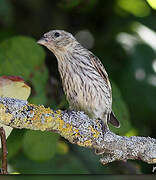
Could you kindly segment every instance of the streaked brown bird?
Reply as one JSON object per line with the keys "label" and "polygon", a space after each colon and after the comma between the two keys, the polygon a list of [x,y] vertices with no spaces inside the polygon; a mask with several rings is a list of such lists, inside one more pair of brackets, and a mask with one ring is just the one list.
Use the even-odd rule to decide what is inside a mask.
{"label": "streaked brown bird", "polygon": [[56,57],[58,61],[58,69],[61,76],[63,87],[65,93],[71,109],[83,111],[91,118],[101,119],[103,123],[103,129],[108,128],[107,123],[108,122],[112,123],[115,127],[119,127],[120,125],[119,121],[117,120],[112,111],[112,92],[111,87],[106,70],[100,60],[94,54],[84,47],[77,41],[73,35],[65,31],[61,30],[53,30],[44,34],[42,38],[37,43],[43,45],[53,52]]}

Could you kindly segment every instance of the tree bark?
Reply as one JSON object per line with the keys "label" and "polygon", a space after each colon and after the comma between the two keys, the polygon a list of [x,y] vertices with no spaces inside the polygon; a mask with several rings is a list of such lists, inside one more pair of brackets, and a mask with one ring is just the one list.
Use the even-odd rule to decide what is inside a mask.
{"label": "tree bark", "polygon": [[0,127],[0,133],[1,141],[2,147],[1,145],[2,149],[2,166],[0,174],[8,174],[7,169],[7,152],[6,139],[5,132],[3,128],[4,127]]}
{"label": "tree bark", "polygon": [[72,143],[81,146],[95,149],[95,153],[98,155],[101,155],[100,161],[103,165],[114,161],[119,160],[125,161],[129,159],[138,159],[150,164],[156,164],[156,139],[148,137],[143,137],[133,136],[129,137],[116,135],[108,129],[104,133],[102,129],[101,121],[96,119],[90,119],[87,115],[82,112],[69,111],[63,111],[59,110],[55,111],[49,108],[45,108],[43,105],[38,106],[30,104],[26,101],[9,98],[0,98],[0,123],[7,125],[14,128],[25,128],[34,130],[49,131],[53,131],[58,133]]}

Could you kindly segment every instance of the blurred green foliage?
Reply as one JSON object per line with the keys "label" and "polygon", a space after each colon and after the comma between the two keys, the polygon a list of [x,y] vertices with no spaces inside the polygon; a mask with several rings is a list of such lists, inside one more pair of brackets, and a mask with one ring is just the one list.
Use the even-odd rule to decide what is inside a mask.
{"label": "blurred green foliage", "polygon": [[[51,132],[50,132],[30,131],[27,131],[24,136],[23,141],[23,148],[24,152],[31,160],[38,161],[46,161],[50,159],[55,155],[57,147],[57,142],[59,135],[57,134],[53,134],[53,136]],[[35,147],[34,145],[35,143]]]}
{"label": "blurred green foliage", "polygon": [[119,90],[115,84],[113,82],[112,84],[112,92],[113,96],[112,101],[113,102],[112,107],[113,110],[115,115],[116,115],[117,119],[119,119],[121,128],[116,128],[112,126],[111,127],[112,131],[121,135],[126,135],[124,134],[130,131],[132,127],[130,121],[130,117],[129,112],[127,106],[124,101]]}
{"label": "blurred green foliage", "polygon": [[0,14],[1,20],[4,25],[10,25],[12,22],[14,17],[13,16],[13,7],[9,1],[7,0],[1,0],[0,3]]}
{"label": "blurred green foliage", "polygon": [[117,0],[117,4],[119,7],[120,8],[123,10],[132,14],[139,17],[143,17],[148,15],[150,14],[150,10],[151,10],[147,3],[145,2],[147,1],[141,0],[127,0],[129,1],[121,0]]}
{"label": "blurred green foliage", "polygon": [[[91,51],[97,55],[105,66],[111,80],[113,95],[113,110],[121,123],[121,127],[117,129],[111,126],[111,129],[117,134],[130,136],[133,135],[141,135],[155,137],[156,127],[155,115],[156,109],[156,24],[155,0],[127,0],[91,0],[87,1],[81,0],[40,0],[36,1],[28,0],[0,0],[0,75],[16,75],[21,76],[29,83],[32,88],[32,93],[29,102],[37,104],[43,104],[54,109],[64,109],[68,108],[68,104],[63,93],[59,74],[57,68],[57,61],[53,54],[47,50],[36,44],[36,40],[40,38],[44,32],[54,29],[64,29],[74,34],[85,31],[89,31],[94,41]],[[103,166],[100,164],[99,159],[91,150],[76,146],[69,143],[58,135],[51,132],[45,132],[14,129],[7,141],[8,151],[8,161],[11,172],[17,172],[27,174],[51,173],[54,174],[92,174],[109,174],[152,173],[153,166],[138,161],[125,163],[124,165],[120,162],[116,162]],[[86,41],[90,36],[85,36]]]}

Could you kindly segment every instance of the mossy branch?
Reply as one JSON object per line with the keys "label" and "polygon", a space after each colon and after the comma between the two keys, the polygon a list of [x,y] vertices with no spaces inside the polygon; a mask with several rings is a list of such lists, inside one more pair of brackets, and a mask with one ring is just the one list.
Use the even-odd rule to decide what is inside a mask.
{"label": "mossy branch", "polygon": [[8,98],[0,98],[0,123],[7,125],[14,128],[25,128],[34,130],[49,131],[54,131],[58,133],[72,143],[77,145],[86,147],[90,148],[94,148],[97,155],[102,155],[100,160],[102,164],[106,164],[117,160],[121,160],[125,161],[128,159],[137,159],[141,160],[150,164],[156,163],[156,139],[148,137],[139,137],[133,136],[131,137],[119,136],[108,130],[103,134],[100,120],[90,119],[87,115],[82,112],[68,111],[63,111],[59,110],[55,111],[49,108],[45,108],[43,105],[38,106],[33,104],[30,104],[26,101],[16,99]]}

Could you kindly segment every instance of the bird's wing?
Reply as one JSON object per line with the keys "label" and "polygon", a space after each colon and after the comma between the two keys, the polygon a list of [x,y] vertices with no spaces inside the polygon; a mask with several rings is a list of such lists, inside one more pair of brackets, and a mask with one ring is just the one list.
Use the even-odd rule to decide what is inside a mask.
{"label": "bird's wing", "polygon": [[91,62],[95,69],[101,76],[101,78],[102,76],[104,80],[108,86],[110,92],[110,96],[112,94],[111,91],[111,85],[109,80],[108,75],[103,65],[99,59],[95,55],[91,54],[90,57]]}
{"label": "bird's wing", "polygon": [[[90,57],[92,65],[94,66],[96,70],[103,78],[108,86],[110,93],[112,99],[111,85],[109,80],[108,75],[103,65],[99,59],[97,58],[99,57],[97,57],[92,54],[91,53]],[[120,123],[115,116],[112,110],[110,116],[108,116],[108,121],[113,125],[118,128],[120,127]]]}

